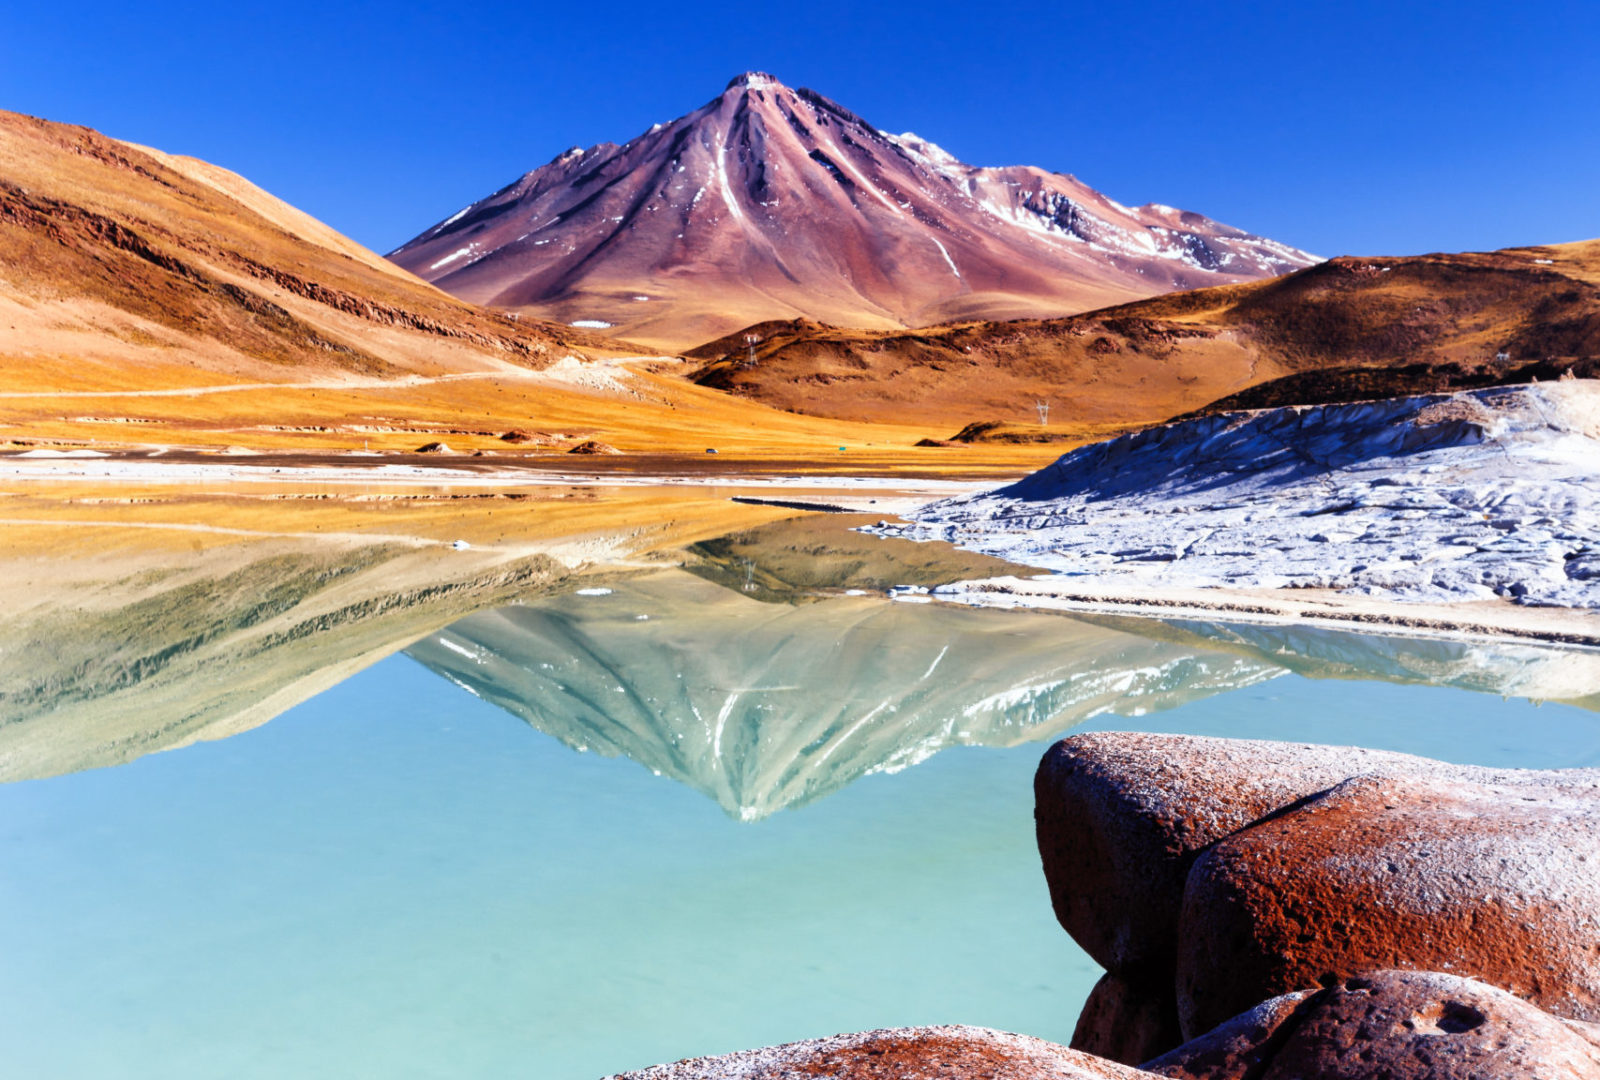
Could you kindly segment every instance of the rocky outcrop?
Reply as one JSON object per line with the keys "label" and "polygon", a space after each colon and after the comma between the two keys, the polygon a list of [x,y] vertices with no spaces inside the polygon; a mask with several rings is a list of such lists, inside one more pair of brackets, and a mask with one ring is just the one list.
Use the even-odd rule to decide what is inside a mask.
{"label": "rocky outcrop", "polygon": [[1435,972],[1380,970],[1321,989],[1304,990],[1270,999],[1165,1055],[1136,1068],[1032,1038],[975,1027],[951,1026],[868,1031],[656,1066],[606,1080],[776,1080],[811,1076],[845,1080],[1264,1080],[1547,1080],[1600,1078],[1600,1039],[1589,1025],[1557,1019],[1512,994],[1473,979]]}
{"label": "rocky outcrop", "polygon": [[1209,1033],[1144,1066],[1146,1071],[1177,1080],[1278,1080],[1313,1077],[1323,1080],[1442,1080],[1468,1077],[1498,1080],[1600,1076],[1600,1048],[1587,1026],[1560,1021],[1517,997],[1476,980],[1441,973],[1386,970],[1347,980],[1318,991],[1303,991],[1275,998],[1229,1021]]}
{"label": "rocky outcrop", "polygon": [[1102,1080],[1150,1080],[1147,1073],[1026,1036],[967,1026],[940,1026],[869,1031],[660,1065],[606,1080],[774,1080],[804,1077],[826,1077],[838,1080]]}
{"label": "rocky outcrop", "polygon": [[1035,778],[1040,851],[1057,916],[1082,946],[1110,969],[1091,994],[1068,1049],[1020,1036],[962,1027],[875,1031],[660,1066],[627,1075],[642,1080],[756,1080],[809,1076],[883,1080],[1113,1077],[1182,1080],[1525,1080],[1600,1076],[1600,920],[1600,770],[1493,770],[1355,748],[1128,733],[1100,733],[1067,738],[1048,751]]}
{"label": "rocky outcrop", "polygon": [[1071,1042],[1073,1048],[1118,1062],[1140,1062],[1183,1041],[1170,980],[1149,983],[1109,972],[1097,982],[1080,1013]]}
{"label": "rocky outcrop", "polygon": [[1600,967],[1593,952],[1600,881],[1600,772],[1489,770],[1361,749],[1139,734],[1096,734],[1069,738],[1048,751],[1036,778],[1036,814],[1041,855],[1058,919],[1080,944],[1115,976],[1117,991],[1097,991],[1073,1044],[1136,1061],[1167,1049],[1149,1018],[1172,1008],[1190,1039],[1273,995],[1325,985],[1380,967],[1470,972],[1563,1018],[1600,1019]]}

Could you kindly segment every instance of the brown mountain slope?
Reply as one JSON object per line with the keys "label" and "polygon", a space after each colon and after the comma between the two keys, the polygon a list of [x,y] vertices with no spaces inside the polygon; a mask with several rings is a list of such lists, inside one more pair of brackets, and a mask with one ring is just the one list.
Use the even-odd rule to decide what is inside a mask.
{"label": "brown mountain slope", "polygon": [[1156,204],[1125,207],[1072,177],[1031,167],[975,168],[913,134],[890,135],[814,91],[790,89],[767,74],[746,73],[700,109],[627,142],[572,150],[422,233],[389,256],[408,269],[466,299],[576,322],[610,324],[620,335],[676,350],[761,319],[805,317],[874,328],[915,326],[961,318],[1054,316],[1162,292],[1271,276],[1315,262],[1313,256],[1195,214]]}
{"label": "brown mountain slope", "polygon": [[1315,372],[1351,371],[1324,381],[1352,389],[1365,383],[1404,393],[1392,371],[1412,364],[1420,390],[1432,379],[1506,381],[1588,367],[1600,353],[1600,240],[1549,247],[1401,258],[1341,258],[1274,280],[1167,295],[1064,319],[963,323],[909,332],[861,332],[803,322],[762,324],[749,329],[762,338],[751,366],[743,330],[689,352],[702,363],[696,381],[794,411],[844,418],[917,422],[953,431],[974,419],[1037,424],[1035,401],[1049,402],[1051,423],[1130,425],[1158,421],[1287,376],[1286,391],[1320,392]]}
{"label": "brown mountain slope", "polygon": [[614,351],[614,344],[568,328],[517,321],[473,308],[416,279],[233,174],[205,163],[148,151],[81,128],[0,111],[0,355],[6,364],[6,389],[93,387],[151,389],[238,379],[428,375],[498,366],[539,367],[572,350],[588,347]]}
{"label": "brown mountain slope", "polygon": [[[0,452],[143,448],[406,454],[432,442],[514,463],[555,454],[567,469],[587,462],[564,451],[593,439],[625,451],[610,467],[633,468],[642,455],[690,455],[702,466],[736,470],[752,461],[825,462],[829,468],[974,467],[913,448],[922,430],[869,427],[782,413],[622,361],[623,342],[570,328],[478,309],[418,279],[232,173],[200,161],[147,150],[81,128],[0,112]],[[997,450],[982,467],[1028,468],[1037,462],[1024,453]]]}

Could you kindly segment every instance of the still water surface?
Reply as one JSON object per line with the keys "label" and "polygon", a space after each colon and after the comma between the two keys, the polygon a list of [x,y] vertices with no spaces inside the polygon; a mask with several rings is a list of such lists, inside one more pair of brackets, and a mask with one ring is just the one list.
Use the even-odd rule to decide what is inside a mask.
{"label": "still water surface", "polygon": [[[575,585],[475,612],[247,731],[155,754],[127,750],[134,736],[52,734],[71,752],[55,760],[30,736],[28,769],[0,788],[0,1038],[7,1075],[38,1077],[591,1077],[659,1061],[874,1026],[952,1022],[989,1025],[1065,1042],[1097,970],[1053,922],[1032,839],[1030,777],[1045,743],[1068,730],[1135,729],[1366,745],[1482,764],[1540,767],[1600,765],[1600,669],[1593,654],[1278,629],[971,610],[843,594],[861,575],[822,553],[808,577],[789,545],[778,566],[748,536],[701,549],[693,572],[671,566],[606,581],[607,593],[580,596]],[[84,701],[138,728],[139,748],[162,749],[161,734],[120,683]],[[37,692],[6,723],[50,732]],[[214,665],[162,690],[171,702],[220,675]]]}

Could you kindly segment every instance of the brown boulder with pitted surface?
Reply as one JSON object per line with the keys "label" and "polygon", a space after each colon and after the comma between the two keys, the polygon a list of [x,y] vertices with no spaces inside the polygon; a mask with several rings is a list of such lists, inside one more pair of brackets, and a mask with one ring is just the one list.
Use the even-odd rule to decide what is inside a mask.
{"label": "brown boulder with pitted surface", "polygon": [[1122,973],[1171,968],[1184,887],[1193,860],[1209,845],[1285,806],[1325,790],[1354,774],[1426,760],[1403,755],[1353,748],[1134,733],[1109,732],[1073,736],[1059,742],[1046,753],[1035,777],[1036,837],[1056,917],[1072,937],[1107,971]]}
{"label": "brown boulder with pitted surface", "polygon": [[1600,771],[1492,770],[1356,748],[1127,733],[1101,733],[1064,739],[1046,754],[1035,780],[1038,841],[1057,917],[1080,945],[1117,977],[1116,993],[1098,991],[1073,1043],[1131,1063],[1158,1055],[1177,1043],[1149,1019],[1174,1010],[1191,1039],[1255,1002],[1378,967],[1430,968],[1478,975],[1567,1018],[1599,1018],[1600,972],[1591,944],[1600,937],[1600,830]]}
{"label": "brown boulder with pitted surface", "polygon": [[1265,1002],[1142,1068],[1171,1080],[1421,1080],[1550,1080],[1600,1077],[1600,1047],[1588,1025],[1559,1020],[1514,995],[1475,980],[1434,972],[1385,970],[1347,979],[1326,989],[1290,994]]}
{"label": "brown boulder with pitted surface", "polygon": [[1170,978],[1163,983],[1147,985],[1108,972],[1096,984],[1081,1010],[1071,1041],[1074,1049],[1124,1063],[1144,1061],[1183,1041]]}
{"label": "brown boulder with pitted surface", "polygon": [[1203,1032],[1265,997],[1348,975],[1353,968],[1380,966],[1467,972],[1563,1017],[1600,1021],[1600,804],[1593,782],[1568,785],[1553,780],[1504,785],[1365,775],[1347,781],[1305,805],[1221,840],[1195,862],[1185,890],[1174,985],[1184,1032]]}
{"label": "brown boulder with pitted surface", "polygon": [[1154,1080],[1149,1074],[1031,1037],[968,1026],[937,1026],[869,1031],[659,1065],[606,1080],[789,1080],[800,1077],[827,1077],[836,1080]]}

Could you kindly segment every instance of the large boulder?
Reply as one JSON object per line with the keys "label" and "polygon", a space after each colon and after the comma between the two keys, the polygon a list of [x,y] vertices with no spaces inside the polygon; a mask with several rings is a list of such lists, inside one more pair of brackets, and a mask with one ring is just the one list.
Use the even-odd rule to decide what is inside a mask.
{"label": "large boulder", "polygon": [[839,1080],[1154,1080],[1147,1073],[1030,1037],[968,1026],[938,1026],[868,1031],[656,1066],[606,1080],[788,1080],[799,1077],[824,1077]]}
{"label": "large boulder", "polygon": [[1220,841],[1197,860],[1188,878],[1180,924],[1175,987],[1183,1031],[1200,1033],[1268,996],[1327,982],[1367,967],[1401,967],[1469,973],[1558,1015],[1578,1020],[1600,1021],[1600,803],[1594,783],[1493,785],[1433,779],[1367,776],[1350,779],[1326,794]]}
{"label": "large boulder", "polygon": [[1145,984],[1108,972],[1095,984],[1080,1013],[1071,1041],[1071,1048],[1115,1061],[1132,1064],[1152,1058],[1181,1042],[1182,1037],[1171,978],[1152,984]]}
{"label": "large boulder", "polygon": [[1075,941],[1108,971],[1171,970],[1184,887],[1193,859],[1214,842],[1284,807],[1332,787],[1348,777],[1373,770],[1437,765],[1411,756],[1354,748],[1110,731],[1065,738],[1047,751],[1035,776],[1036,836],[1056,917]]}
{"label": "large boulder", "polygon": [[1442,973],[1388,970],[1351,978],[1321,990],[1296,992],[1264,1003],[1143,1067],[1148,1071],[1177,1080],[1455,1080],[1546,1080],[1600,1077],[1600,1047],[1585,1026],[1562,1021],[1511,994],[1478,981]]}
{"label": "large boulder", "polygon": [[1134,1063],[1136,1052],[1170,1049],[1124,1033],[1156,1031],[1149,1018],[1176,1011],[1184,1037],[1194,1037],[1258,1001],[1376,968],[1427,968],[1478,975],[1563,1017],[1600,1020],[1600,966],[1593,950],[1600,934],[1600,771],[1492,770],[1353,748],[1142,734],[1105,733],[1067,738],[1048,751],[1036,777],[1036,816],[1041,856],[1058,918],[1075,939],[1118,979],[1096,994],[1072,1044]]}

